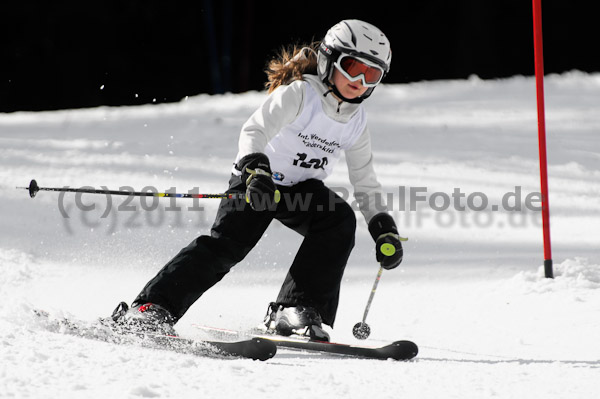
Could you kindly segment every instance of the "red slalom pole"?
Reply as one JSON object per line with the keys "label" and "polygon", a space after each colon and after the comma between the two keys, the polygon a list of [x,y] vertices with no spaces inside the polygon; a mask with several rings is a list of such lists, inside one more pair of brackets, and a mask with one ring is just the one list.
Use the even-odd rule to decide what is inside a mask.
{"label": "red slalom pole", "polygon": [[533,18],[534,40],[535,66],[537,101],[539,152],[542,203],[543,235],[544,243],[544,269],[546,278],[553,278],[553,270],[551,250],[549,207],[548,182],[547,166],[546,143],[545,115],[544,94],[544,74],[543,51],[542,28],[542,11],[541,0],[533,0]]}

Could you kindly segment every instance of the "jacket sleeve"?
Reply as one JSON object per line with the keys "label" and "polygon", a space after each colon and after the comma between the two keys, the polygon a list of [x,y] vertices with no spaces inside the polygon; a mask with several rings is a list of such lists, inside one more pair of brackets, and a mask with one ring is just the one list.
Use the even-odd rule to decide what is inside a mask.
{"label": "jacket sleeve", "polygon": [[378,213],[388,211],[383,193],[382,186],[378,181],[374,170],[370,134],[368,127],[365,127],[365,129],[357,141],[350,149],[346,150],[346,159],[350,181],[354,189],[354,196],[367,223]]}
{"label": "jacket sleeve", "polygon": [[292,122],[300,115],[302,109],[304,96],[304,83],[301,81],[295,81],[288,85],[279,87],[271,93],[258,109],[252,114],[242,127],[238,143],[239,150],[238,159],[252,153],[260,152],[264,152],[265,148],[268,143],[283,127]]}

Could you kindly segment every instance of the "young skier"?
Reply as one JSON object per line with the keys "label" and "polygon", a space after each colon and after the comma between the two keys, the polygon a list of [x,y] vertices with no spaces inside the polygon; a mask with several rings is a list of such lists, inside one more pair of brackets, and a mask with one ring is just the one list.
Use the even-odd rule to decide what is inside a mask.
{"label": "young skier", "polygon": [[131,308],[122,302],[113,313],[113,320],[126,328],[174,334],[173,326],[202,294],[223,278],[234,265],[242,261],[259,240],[274,218],[304,237],[275,302],[271,303],[265,322],[267,328],[279,334],[301,333],[317,340],[329,340],[328,334],[322,329],[322,323],[333,326],[337,310],[342,276],[354,243],[356,222],[353,208],[323,184],[344,151],[356,199],[367,222],[369,231],[376,243],[376,260],[386,269],[395,268],[402,260],[403,250],[394,219],[386,212],[378,212],[383,192],[373,169],[370,136],[362,101],[368,98],[389,70],[391,61],[390,44],[385,35],[375,26],[359,20],[344,20],[332,27],[321,43],[282,52],[281,57],[270,62],[267,72],[269,96],[241,128],[238,151],[227,193],[245,193],[245,201],[233,198],[222,200],[210,234],[198,237],[166,264],[135,298]]}

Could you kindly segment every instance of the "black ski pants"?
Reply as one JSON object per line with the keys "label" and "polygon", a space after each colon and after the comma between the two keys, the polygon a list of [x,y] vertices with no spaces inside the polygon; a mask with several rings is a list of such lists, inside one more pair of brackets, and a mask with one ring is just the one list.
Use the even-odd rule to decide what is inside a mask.
{"label": "black ski pants", "polygon": [[[257,243],[273,219],[277,219],[286,226],[301,234],[304,238],[284,281],[276,302],[288,306],[300,305],[316,307],[325,324],[333,326],[338,306],[341,282],[346,264],[354,245],[356,224],[354,212],[349,204],[325,186],[322,181],[312,179],[290,187],[279,186],[281,201],[262,212],[255,211],[242,199],[222,199],[210,235],[199,236],[169,261],[143,289],[135,300],[134,304],[150,302],[163,306],[179,319],[200,296],[225,276],[233,266],[242,261]],[[245,192],[245,186],[240,177],[232,176],[228,193]]]}

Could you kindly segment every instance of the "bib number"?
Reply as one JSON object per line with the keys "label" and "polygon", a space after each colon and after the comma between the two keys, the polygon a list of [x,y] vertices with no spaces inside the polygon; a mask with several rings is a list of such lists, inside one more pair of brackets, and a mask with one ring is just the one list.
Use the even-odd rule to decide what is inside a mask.
{"label": "bib number", "polygon": [[314,158],[306,162],[307,154],[303,153],[297,153],[298,158],[293,161],[293,166],[298,166],[304,168],[324,169],[325,165],[328,165],[328,160],[326,156],[320,159]]}

